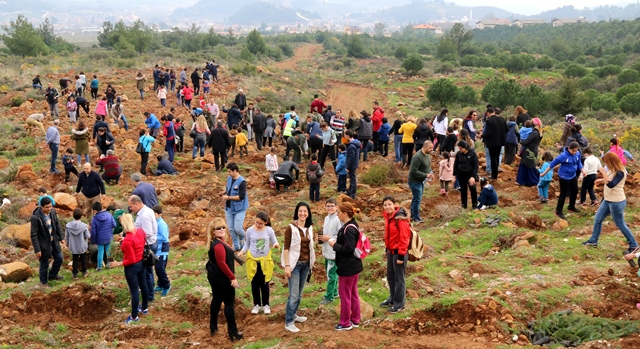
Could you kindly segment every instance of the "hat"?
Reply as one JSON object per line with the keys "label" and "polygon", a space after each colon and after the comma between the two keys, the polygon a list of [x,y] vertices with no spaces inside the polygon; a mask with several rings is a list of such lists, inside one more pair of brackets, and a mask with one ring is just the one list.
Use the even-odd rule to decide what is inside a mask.
{"label": "hat", "polygon": [[575,123],[575,118],[573,114],[567,114],[565,117],[565,122],[570,123]]}

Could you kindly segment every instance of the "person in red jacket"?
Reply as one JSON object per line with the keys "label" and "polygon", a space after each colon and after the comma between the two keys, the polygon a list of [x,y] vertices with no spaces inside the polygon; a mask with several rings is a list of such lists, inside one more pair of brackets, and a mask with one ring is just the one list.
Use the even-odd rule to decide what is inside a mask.
{"label": "person in red jacket", "polygon": [[[125,214],[120,217],[120,221],[125,237],[116,238],[121,244],[121,249],[123,253],[123,258],[122,262],[112,262],[110,267],[124,266],[125,277],[131,294],[131,315],[125,320],[125,324],[139,321],[138,313],[145,315],[149,314],[148,307],[148,302],[149,294],[145,277],[145,268],[142,262],[144,249],[146,244],[145,233],[141,228],[136,228],[131,214]],[[139,308],[140,292],[142,296],[142,304]]]}
{"label": "person in red jacket", "polygon": [[328,107],[327,106],[323,101],[319,99],[319,95],[315,93],[314,97],[314,101],[310,104],[310,109],[309,113],[315,113],[314,108],[318,110],[317,111],[320,115],[324,115],[324,109]]}
{"label": "person in red jacket", "polygon": [[101,155],[100,159],[95,164],[104,167],[104,172],[101,177],[106,182],[111,182],[113,179],[117,185],[122,173],[122,167],[119,163],[118,159],[115,155],[114,150],[110,149],[106,151],[106,156]]}
{"label": "person in red jacket", "polygon": [[384,118],[384,110],[380,107],[378,102],[374,100],[373,105],[373,110],[374,108],[373,114],[371,118],[372,119],[373,133],[373,144],[374,148],[373,151],[381,154],[382,155],[383,153],[381,145],[379,141],[379,136],[378,132],[382,124],[382,118]]}
{"label": "person in red jacket", "polygon": [[394,313],[404,310],[406,289],[405,282],[405,271],[408,258],[408,250],[410,241],[411,229],[409,222],[409,217],[404,208],[400,207],[392,196],[386,196],[383,200],[383,216],[385,220],[385,228],[384,239],[385,243],[387,260],[387,279],[389,284],[390,294],[388,298],[379,305],[385,307],[389,306],[389,312]]}

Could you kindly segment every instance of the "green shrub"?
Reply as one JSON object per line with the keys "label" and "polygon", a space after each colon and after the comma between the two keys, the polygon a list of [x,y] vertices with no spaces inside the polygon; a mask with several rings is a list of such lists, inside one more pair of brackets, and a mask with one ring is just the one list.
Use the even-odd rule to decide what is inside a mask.
{"label": "green shrub", "polygon": [[369,185],[382,186],[394,183],[398,183],[403,181],[399,172],[395,166],[391,163],[384,163],[382,164],[374,165],[370,167],[369,171],[363,174],[361,178],[363,183]]}
{"label": "green shrub", "polygon": [[44,100],[44,95],[38,90],[31,90],[27,92],[25,97],[28,99],[33,99],[39,101]]}
{"label": "green shrub", "polygon": [[18,148],[15,152],[15,156],[18,157],[24,157],[37,155],[38,151],[35,147],[21,147],[23,148]]}
{"label": "green shrub", "polygon": [[234,74],[241,75],[251,76],[256,74],[256,67],[257,66],[246,63],[247,64],[233,66],[231,69]]}
{"label": "green shrub", "polygon": [[[12,164],[8,167],[2,170],[0,170],[0,183],[8,183],[12,182],[15,178],[17,174],[18,170],[18,167]],[[12,206],[16,206],[14,202],[14,205],[10,205],[10,207]],[[22,206],[17,206],[20,207]]]}
{"label": "green shrub", "polygon": [[24,103],[26,101],[24,97],[22,96],[16,96],[11,99],[11,103],[10,106],[13,107],[18,107]]}

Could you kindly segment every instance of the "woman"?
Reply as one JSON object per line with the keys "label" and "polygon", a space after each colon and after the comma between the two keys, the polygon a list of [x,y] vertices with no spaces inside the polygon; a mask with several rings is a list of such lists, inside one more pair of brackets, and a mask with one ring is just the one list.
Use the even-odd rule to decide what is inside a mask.
{"label": "woman", "polygon": [[226,167],[228,171],[228,176],[225,191],[221,192],[222,198],[225,202],[225,212],[227,224],[232,239],[234,252],[240,251],[245,243],[245,233],[243,226],[247,208],[249,207],[247,191],[247,181],[239,174],[239,168],[235,162],[229,162]]}
{"label": "woman", "polygon": [[32,85],[33,89],[39,89],[41,92],[43,88],[40,78],[40,75],[36,75],[32,81]]}
{"label": "woman", "polygon": [[149,158],[149,154],[152,148],[152,143],[154,143],[156,139],[146,134],[148,133],[147,129],[141,129],[139,132],[139,142],[142,146],[142,152],[140,153],[141,157],[141,168],[140,173],[146,176],[148,172],[146,171]]}
{"label": "woman", "polygon": [[90,133],[88,128],[87,128],[82,120],[80,120],[77,125],[77,129],[72,129],[71,139],[75,141],[75,152],[77,155],[77,161],[78,165],[81,165],[81,155],[84,155],[86,162],[89,162],[89,143]]}
{"label": "woman", "polygon": [[385,231],[384,235],[385,247],[385,251],[387,259],[387,278],[389,285],[390,294],[388,298],[379,305],[385,307],[390,307],[388,312],[395,313],[404,309],[406,288],[405,281],[405,270],[408,259],[408,248],[410,243],[411,229],[409,222],[409,218],[406,212],[397,202],[393,197],[388,196],[383,199],[383,216],[385,220]]}
{"label": "woman", "polygon": [[[354,110],[352,108],[349,112],[346,124],[345,125],[346,129],[354,131],[357,135],[357,131],[360,125],[359,124],[359,116],[357,112]],[[347,142],[345,144],[346,145],[349,143]],[[343,142],[344,143],[344,139]]]}
{"label": "woman", "polygon": [[138,72],[137,76],[136,77],[136,87],[139,92],[141,100],[144,100],[144,91],[146,87],[146,79],[143,75],[142,72]]}
{"label": "woman", "polygon": [[474,149],[475,148],[475,144],[473,140],[472,140],[468,131],[469,130],[463,129],[459,132],[458,136],[458,140],[467,142],[467,143],[471,149]]}
{"label": "woman", "polygon": [[107,99],[108,108],[110,109],[113,105],[116,97],[116,90],[110,85],[112,84],[108,84],[107,88],[105,91],[105,96]]}
{"label": "woman", "polygon": [[447,115],[449,110],[445,107],[438,116],[433,119],[432,124],[437,137],[436,148],[440,149],[440,153],[442,150],[442,144],[447,134],[447,129],[449,124]]}
{"label": "woman", "polygon": [[199,115],[195,122],[192,126],[191,131],[195,130],[195,134],[192,155],[192,159],[195,159],[199,149],[200,157],[204,157],[205,148],[205,144],[207,137],[211,132],[208,126],[206,118],[202,115]]}
{"label": "woman", "polygon": [[235,289],[239,287],[238,282],[234,274],[234,259],[233,250],[228,246],[224,240],[225,236],[225,220],[219,217],[213,219],[209,224],[207,228],[207,241],[206,248],[208,251],[208,261],[206,265],[207,273],[207,278],[211,287],[212,297],[210,308],[210,333],[213,337],[218,331],[218,316],[222,303],[224,303],[224,313],[228,327],[228,334],[231,341],[243,339],[243,333],[239,332],[236,324],[234,307],[235,297]]}
{"label": "woman", "polygon": [[193,97],[194,91],[192,88],[190,88],[188,84],[187,85],[186,83],[182,89],[182,93],[184,96],[184,104],[186,108],[190,111],[191,109],[191,102]]}
{"label": "woman", "polygon": [[271,114],[270,113],[267,117],[266,124],[266,128],[264,132],[263,143],[263,148],[266,144],[268,138],[268,144],[270,148],[272,145],[272,141],[276,136],[275,129],[276,131],[277,124],[275,120]]}
{"label": "woman", "polygon": [[108,114],[107,98],[105,95],[99,102],[98,100],[96,107],[94,111],[96,115],[101,115],[103,120],[105,119]]}
{"label": "woman", "polygon": [[525,110],[522,106],[518,106],[515,108],[516,124],[520,127],[522,127],[527,120],[530,120],[530,116],[527,114],[527,110]]}
{"label": "woman", "polygon": [[542,126],[541,121],[537,118],[533,118],[533,129],[528,137],[520,142],[523,148],[523,154],[521,158],[516,179],[516,184],[524,186],[537,186],[540,177],[540,173],[537,168],[538,148],[542,138],[541,131]]}
{"label": "woman", "polygon": [[281,257],[281,264],[285,271],[285,275],[288,279],[289,294],[286,305],[285,324],[285,329],[290,332],[295,333],[301,331],[295,326],[295,322],[304,323],[308,318],[297,315],[298,308],[301,300],[305,283],[315,261],[314,243],[311,211],[309,205],[304,202],[299,202],[296,207],[293,218],[293,222],[289,224],[285,231],[285,235],[284,246]]}
{"label": "woman", "polygon": [[626,198],[624,190],[627,173],[623,165],[618,156],[611,152],[604,155],[603,161],[606,167],[601,167],[599,170],[604,179],[596,179],[595,185],[604,184],[603,195],[604,193],[604,199],[594,217],[594,224],[592,236],[586,241],[582,243],[583,245],[597,247],[604,219],[609,215],[611,215],[616,226],[622,233],[630,246],[625,253],[634,253],[638,246],[633,234],[627,226],[624,220],[624,212],[626,204]]}
{"label": "woman", "polygon": [[368,142],[372,139],[373,135],[373,125],[372,120],[368,112],[363,109],[360,113],[363,117],[359,120],[359,124],[357,138],[362,144],[363,162],[368,160]]}
{"label": "woman", "polygon": [[175,92],[176,80],[176,75],[173,69],[171,69],[169,73],[170,79],[170,92],[173,93]]}
{"label": "woman", "polygon": [[168,158],[171,163],[175,162],[174,161],[175,149],[176,142],[175,137],[176,136],[175,127],[173,120],[174,120],[174,116],[170,114],[169,116],[162,116],[161,120],[163,121],[163,134],[165,138],[165,150],[167,151],[169,158]]}
{"label": "woman", "polygon": [[264,314],[270,314],[269,298],[270,294],[269,289],[269,283],[272,278],[274,265],[270,248],[280,248],[276,238],[274,230],[272,229],[268,213],[264,211],[261,211],[256,214],[254,225],[247,229],[245,244],[243,248],[238,255],[240,257],[247,253],[246,264],[247,272],[247,276],[251,281],[251,286],[254,304],[251,313],[255,315],[263,310]]}
{"label": "woman", "polygon": [[421,150],[423,146],[424,142],[428,140],[433,142],[434,136],[432,131],[428,124],[426,119],[421,118],[413,134],[414,143],[415,147],[415,153]]}
{"label": "woman", "polygon": [[110,112],[111,116],[114,120],[114,124],[115,123],[119,125],[119,122],[122,121],[124,125],[125,130],[129,131],[128,130],[128,123],[125,115],[124,114],[124,107],[122,103],[121,102],[121,97],[117,97],[116,102],[116,103],[113,107]]}
{"label": "woman", "polygon": [[363,270],[362,260],[354,255],[354,251],[357,243],[360,237],[360,231],[356,222],[353,217],[355,213],[353,206],[347,202],[343,202],[338,205],[338,218],[343,224],[339,231],[335,240],[329,240],[329,244],[336,253],[336,262],[338,278],[338,291],[340,298],[340,322],[335,326],[335,330],[339,331],[344,330],[350,330],[354,327],[358,327],[361,319],[359,294],[358,293],[358,283],[359,275]]}
{"label": "woman", "polygon": [[476,139],[477,131],[475,128],[475,123],[477,119],[478,113],[474,110],[470,110],[463,121],[463,129],[467,130],[469,134],[469,136],[474,142]]}
{"label": "woman", "polygon": [[[123,262],[117,262],[115,261],[111,263],[111,267],[124,266],[125,277],[131,294],[131,315],[125,320],[125,324],[139,321],[138,313],[145,315],[149,314],[148,307],[148,301],[149,291],[147,287],[145,272],[145,268],[142,263],[144,246],[146,242],[145,237],[145,232],[140,228],[136,228],[131,214],[126,213],[120,217],[120,222],[125,236],[116,239],[121,243],[121,248],[123,255]],[[139,308],[140,293],[142,297],[142,303]]]}
{"label": "woman", "polygon": [[461,203],[463,209],[467,209],[467,190],[469,190],[471,195],[472,207],[477,206],[477,197],[476,182],[478,179],[478,158],[474,150],[464,141],[460,141],[457,143],[459,150],[456,154],[453,171],[454,179],[454,183],[457,180],[460,185]]}
{"label": "woman", "polygon": [[394,135],[393,139],[394,145],[395,158],[394,162],[398,163],[402,161],[402,150],[401,143],[402,145],[403,134],[399,132],[400,128],[405,121],[404,116],[400,115],[394,122],[390,132]]}
{"label": "woman", "polygon": [[402,140],[402,166],[404,167],[410,164],[414,147],[413,133],[417,127],[415,123],[416,119],[415,116],[409,116],[404,124],[403,123],[398,132],[403,135]]}

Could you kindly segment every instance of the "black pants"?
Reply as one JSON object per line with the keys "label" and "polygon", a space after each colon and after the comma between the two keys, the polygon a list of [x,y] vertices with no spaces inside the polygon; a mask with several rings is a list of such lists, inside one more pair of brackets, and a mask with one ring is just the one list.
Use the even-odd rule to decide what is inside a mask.
{"label": "black pants", "polygon": [[580,202],[585,202],[587,191],[589,194],[590,198],[592,202],[595,202],[597,199],[596,195],[594,191],[594,185],[596,178],[597,174],[591,174],[584,177],[580,193]]}
{"label": "black pants", "polygon": [[410,164],[413,153],[414,144],[412,143],[402,143],[402,162],[403,166],[406,165]]}
{"label": "black pants", "polygon": [[72,272],[73,276],[76,276],[79,270],[79,267],[81,267],[80,271],[84,274],[86,273],[87,269],[87,265],[86,254],[73,254],[72,257]]}
{"label": "black pants", "polygon": [[275,175],[274,178],[276,189],[277,190],[281,189],[280,188],[280,185],[284,185],[285,188],[287,188],[293,183],[293,179],[291,177],[287,176],[283,176]]}
{"label": "black pants", "polygon": [[328,145],[324,144],[322,150],[319,160],[319,164],[323,170],[326,160],[326,159],[328,155],[333,164],[335,170],[336,163],[335,146],[331,145]]}
{"label": "black pants", "polygon": [[261,269],[261,265],[258,261],[257,266],[257,270],[255,275],[251,281],[251,286],[254,305],[264,306],[269,304],[269,283],[265,281],[265,276]]}
{"label": "black pants", "polygon": [[[397,253],[387,252],[387,274],[386,274],[389,285],[390,296],[386,299],[395,306],[393,308],[400,309],[404,308],[405,304],[406,289],[405,280],[405,272],[408,259],[408,254],[405,254],[401,259]],[[398,259],[403,260],[403,264],[397,264]]]}
{"label": "black pants", "polygon": [[68,182],[69,180],[70,174],[73,173],[78,177],[78,172],[76,168],[74,167],[69,168],[65,167],[65,182]]}
{"label": "black pants", "polygon": [[91,97],[95,100],[96,100],[98,96],[97,97],[98,92],[98,88],[91,88]]}
{"label": "black pants", "polygon": [[200,89],[200,85],[201,84],[197,83],[192,84],[194,85],[194,95],[199,95]]}
{"label": "black pants", "polygon": [[446,135],[437,134],[436,136],[437,140],[437,148],[439,153],[443,151],[443,143],[445,139]]}
{"label": "black pants", "polygon": [[372,135],[373,149],[374,152],[378,152],[382,153],[380,146],[379,139],[379,133],[376,131],[374,131]]}
{"label": "black pants", "polygon": [[323,147],[323,143],[322,139],[316,138],[310,138],[309,141],[309,146],[310,154],[316,153],[319,157],[321,151]]}
{"label": "black pants", "polygon": [[266,146],[267,141],[268,139],[268,146],[271,147],[272,147],[272,143],[273,139],[272,137],[263,137],[262,141],[262,145],[263,147]]}
{"label": "black pants", "polygon": [[472,208],[473,207],[477,206],[477,192],[476,185],[469,185],[469,179],[472,178],[470,174],[458,174],[457,178],[460,185],[461,201],[462,207],[466,209],[467,207],[467,191],[469,191],[471,195]]}
{"label": "black pants", "polygon": [[388,156],[388,149],[389,141],[382,141],[378,140],[379,146],[379,150],[380,154],[384,157]]}
{"label": "black pants", "polygon": [[80,113],[80,107],[84,110],[87,115],[89,115],[90,111],[90,108],[88,100],[87,102],[86,102],[82,104],[78,104],[78,111],[77,116],[78,118],[81,116]]}
{"label": "black pants", "polygon": [[285,156],[287,156],[288,157],[292,149],[288,142],[288,138],[291,136],[283,136],[284,142],[286,146]]}
{"label": "black pants", "polygon": [[518,146],[517,144],[506,144],[505,147],[505,153],[504,162],[506,165],[510,165],[514,161]]}
{"label": "black pants", "polygon": [[146,176],[147,174],[146,168],[147,168],[149,157],[149,153],[147,152],[142,152],[141,154],[140,152],[141,158],[141,171],[140,169],[141,174],[142,174]]}
{"label": "black pants", "polygon": [[179,136],[179,141],[176,145],[176,151],[181,152],[185,151],[184,150],[184,135],[180,137]]}
{"label": "black pants", "polygon": [[496,179],[498,178],[499,168],[499,162],[500,158],[499,158],[502,146],[495,146],[487,148],[489,149],[489,150],[491,165],[491,177],[492,179]]}
{"label": "black pants", "polygon": [[254,132],[254,136],[256,143],[257,148],[258,150],[262,150],[263,144],[263,140],[264,140],[263,136],[263,132]]}
{"label": "black pants", "polygon": [[349,187],[347,193],[351,198],[355,199],[356,195],[357,188],[357,184],[356,169],[351,169],[353,170],[348,170],[349,183]]}
{"label": "black pants", "polygon": [[224,303],[224,313],[228,327],[228,333],[231,335],[235,335],[238,331],[235,316],[234,306],[235,298],[235,288],[232,287],[229,280],[212,280],[209,276],[208,278],[212,292],[212,298],[210,308],[210,331],[213,332],[218,330],[218,315],[220,311],[222,303]]}
{"label": "black pants", "polygon": [[224,152],[213,152],[216,171],[218,171],[222,168],[223,170],[225,166],[227,161],[226,151]]}
{"label": "black pants", "polygon": [[559,179],[560,187],[560,193],[557,204],[556,209],[556,213],[562,213],[566,197],[569,196],[569,202],[568,209],[575,209],[575,203],[577,198],[578,190],[578,177],[576,176],[569,180]]}

